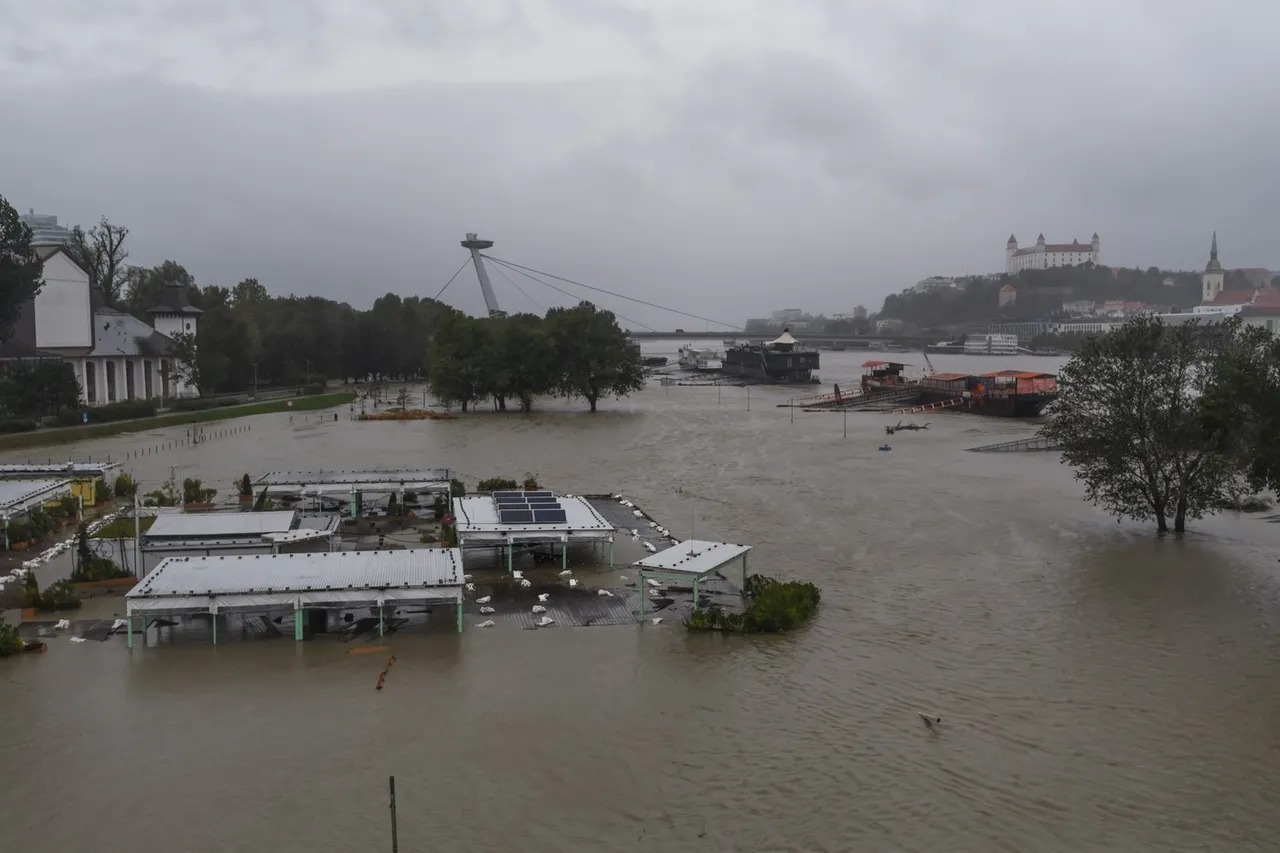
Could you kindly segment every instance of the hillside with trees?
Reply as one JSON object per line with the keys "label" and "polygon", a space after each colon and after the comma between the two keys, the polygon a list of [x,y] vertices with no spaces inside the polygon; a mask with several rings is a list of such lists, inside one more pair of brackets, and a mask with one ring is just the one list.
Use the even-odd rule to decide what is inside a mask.
{"label": "hillside with trees", "polygon": [[[1201,285],[1199,272],[1171,272],[1152,267],[1144,270],[1085,264],[1078,266],[1024,271],[1016,275],[957,279],[958,287],[919,293],[904,293],[887,296],[879,317],[898,319],[922,328],[976,324],[1013,319],[1038,319],[1058,316],[1063,302],[1122,300],[1178,308],[1188,308],[1200,303]],[[1007,284],[1013,284],[1017,294],[1015,303],[1003,309],[999,308],[999,291]],[[1248,287],[1241,273],[1228,274],[1227,287]],[[1172,287],[1165,284],[1166,279],[1172,279]]]}

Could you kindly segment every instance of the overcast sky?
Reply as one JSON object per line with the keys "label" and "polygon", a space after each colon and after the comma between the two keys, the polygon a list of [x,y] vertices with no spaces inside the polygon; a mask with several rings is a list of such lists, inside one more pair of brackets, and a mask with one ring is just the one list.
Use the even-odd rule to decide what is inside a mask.
{"label": "overcast sky", "polygon": [[[0,190],[14,205],[88,224],[102,214],[129,227],[133,263],[179,260],[203,283],[228,284],[255,275],[274,293],[315,293],[365,307],[381,292],[434,296],[467,256],[457,243],[468,230],[495,240],[497,257],[734,324],[785,306],[834,313],[867,306],[927,275],[1003,270],[1005,239],[1067,241],[1100,232],[1104,263],[1202,269],[1216,227],[1225,265],[1280,267],[1280,188],[1276,43],[1280,5],[1269,0],[882,0],[0,0]],[[519,279],[528,297],[494,275],[503,308],[526,311],[568,301],[539,284]],[[602,296],[604,307],[661,329],[700,324]],[[473,313],[484,307],[470,270],[445,292],[445,300]]]}

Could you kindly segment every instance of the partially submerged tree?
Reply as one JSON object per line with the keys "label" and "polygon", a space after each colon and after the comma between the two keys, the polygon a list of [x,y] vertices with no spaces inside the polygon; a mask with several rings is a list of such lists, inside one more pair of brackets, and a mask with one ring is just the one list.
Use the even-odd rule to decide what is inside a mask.
{"label": "partially submerged tree", "polygon": [[38,293],[43,283],[42,276],[43,265],[31,246],[32,233],[27,225],[21,221],[18,212],[0,195],[0,341],[7,340],[23,306]]}
{"label": "partially submerged tree", "polygon": [[559,389],[566,397],[581,397],[587,400],[591,412],[596,412],[599,397],[609,395],[620,397],[642,389],[645,383],[645,373],[639,357],[627,347],[626,335],[619,326],[613,313],[601,310],[588,301],[571,308],[556,308],[548,311],[546,320],[554,343],[560,376]]}
{"label": "partially submerged tree", "polygon": [[[1063,446],[1063,461],[1076,468],[1075,477],[1085,483],[1087,499],[1118,516],[1139,520],[1155,520],[1158,531],[1184,531],[1187,518],[1198,518],[1239,497],[1244,485],[1239,462],[1245,440],[1238,420],[1226,411],[1237,404],[1218,391],[1223,385],[1222,370],[1251,340],[1236,321],[1206,326],[1194,322],[1170,328],[1151,316],[1133,320],[1114,332],[1085,339],[1080,352],[1063,369],[1058,378],[1059,396],[1050,409],[1051,420],[1041,434]],[[1211,400],[1218,413],[1211,418]]]}

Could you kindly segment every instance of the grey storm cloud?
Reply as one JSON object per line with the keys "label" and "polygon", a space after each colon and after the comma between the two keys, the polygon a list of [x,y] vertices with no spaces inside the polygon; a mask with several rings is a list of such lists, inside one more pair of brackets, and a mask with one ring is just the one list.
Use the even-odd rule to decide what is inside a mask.
{"label": "grey storm cloud", "polygon": [[[130,227],[134,262],[180,261],[205,284],[256,276],[275,293],[314,293],[364,306],[386,291],[433,296],[466,257],[457,240],[474,229],[498,241],[493,254],[564,276],[731,322],[793,304],[830,313],[868,305],[929,274],[999,271],[1008,234],[1066,240],[1101,233],[1104,263],[1193,269],[1203,263],[1209,231],[1217,228],[1228,265],[1280,267],[1278,185],[1271,149],[1280,121],[1272,43],[1280,8],[1264,2],[1187,3],[1126,0],[925,2],[578,0],[174,2],[135,0],[0,1],[0,192],[16,205],[88,224],[103,214]],[[518,277],[522,292],[495,275],[500,298],[515,311],[566,303],[567,297]],[[601,296],[600,303],[642,323],[664,328],[692,322]],[[461,275],[445,297],[468,311],[482,308],[474,278]]]}

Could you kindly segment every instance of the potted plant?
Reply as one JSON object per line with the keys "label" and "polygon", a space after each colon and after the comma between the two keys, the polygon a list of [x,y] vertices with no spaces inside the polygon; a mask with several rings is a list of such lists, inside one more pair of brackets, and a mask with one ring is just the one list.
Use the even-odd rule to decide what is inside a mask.
{"label": "potted plant", "polygon": [[237,485],[240,504],[247,504],[252,502],[253,496],[252,484],[249,476],[246,472],[239,480],[236,485]]}

